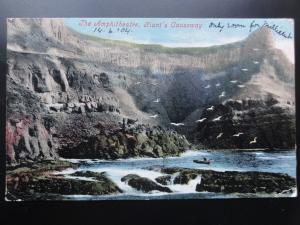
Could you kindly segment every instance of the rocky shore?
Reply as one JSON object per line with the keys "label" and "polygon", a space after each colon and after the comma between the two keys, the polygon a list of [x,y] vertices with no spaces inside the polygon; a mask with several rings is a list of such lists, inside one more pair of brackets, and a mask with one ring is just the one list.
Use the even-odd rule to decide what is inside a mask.
{"label": "rocky shore", "polygon": [[86,171],[78,171],[66,177],[55,173],[70,168],[76,169],[78,165],[63,161],[45,161],[42,162],[20,166],[13,168],[8,168],[6,179],[7,188],[6,193],[7,200],[17,201],[18,200],[46,200],[53,199],[58,200],[63,199],[63,195],[102,195],[122,193],[122,190],[115,184],[103,173],[97,173]]}
{"label": "rocky shore", "polygon": [[[173,189],[173,185],[189,185],[192,181],[195,185],[191,191],[230,194],[236,193],[241,194],[265,194],[269,195],[287,193],[291,193],[296,186],[296,179],[286,174],[249,171],[245,172],[231,171],[220,172],[220,171],[174,167],[167,168],[165,167],[156,166],[144,169],[157,172],[163,174],[154,179],[131,173],[121,177],[120,181],[137,191],[137,193],[145,193],[150,195],[156,193],[177,193]],[[126,194],[126,190],[122,190],[114,181],[109,178],[105,171],[101,172],[94,172],[80,169],[80,164],[76,164],[64,161],[44,161],[37,163],[17,166],[12,168],[8,168],[6,180],[7,184],[6,196],[7,200],[15,201],[20,200],[61,200],[70,195],[92,195],[96,196],[107,195]],[[69,173],[58,173],[67,169],[74,169],[74,172]],[[197,178],[197,183],[194,182]]]}
{"label": "rocky shore", "polygon": [[193,169],[181,168],[150,168],[163,173],[170,174],[170,175],[159,177],[156,180],[157,182],[166,185],[170,180],[172,175],[176,174],[174,181],[173,180],[174,184],[187,184],[198,176],[201,175],[201,182],[197,184],[196,189],[197,192],[234,193],[280,193],[286,191],[291,191],[292,188],[296,187],[296,182],[295,178],[293,178],[286,174],[276,173],[259,172],[253,171],[242,172],[234,171],[228,171],[222,172],[210,170]]}

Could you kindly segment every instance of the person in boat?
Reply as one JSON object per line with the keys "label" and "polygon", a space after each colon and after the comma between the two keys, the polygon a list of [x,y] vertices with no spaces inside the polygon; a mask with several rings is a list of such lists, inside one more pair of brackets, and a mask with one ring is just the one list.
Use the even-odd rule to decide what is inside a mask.
{"label": "person in boat", "polygon": [[203,161],[205,161],[206,163],[207,159],[206,156],[205,158],[204,156]]}

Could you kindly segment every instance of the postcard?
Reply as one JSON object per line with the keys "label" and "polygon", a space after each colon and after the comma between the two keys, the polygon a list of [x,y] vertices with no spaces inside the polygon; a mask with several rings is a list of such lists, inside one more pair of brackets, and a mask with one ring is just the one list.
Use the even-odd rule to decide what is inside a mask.
{"label": "postcard", "polygon": [[285,19],[149,18],[8,18],[7,23],[7,67],[6,169],[6,201],[56,200],[147,200],[166,199],[269,198],[296,197],[296,156],[294,23],[293,19]]}

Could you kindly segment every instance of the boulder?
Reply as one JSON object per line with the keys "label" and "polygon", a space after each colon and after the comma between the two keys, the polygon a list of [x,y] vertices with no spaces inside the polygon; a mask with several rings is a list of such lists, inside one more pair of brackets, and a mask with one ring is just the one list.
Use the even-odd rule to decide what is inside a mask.
{"label": "boulder", "polygon": [[156,182],[157,182],[163,185],[167,185],[170,184],[171,180],[171,176],[169,175],[164,175],[166,176],[162,176],[155,178]]}
{"label": "boulder", "polygon": [[168,187],[164,187],[151,180],[150,179],[145,177],[141,177],[137,175],[133,174],[129,174],[121,178],[121,179],[122,182],[126,182],[128,185],[138,190],[143,192],[148,193],[152,191],[157,191],[170,193],[172,192]]}
{"label": "boulder", "polygon": [[198,174],[190,172],[186,172],[184,171],[180,173],[174,178],[174,184],[188,184],[190,180],[191,180],[195,179],[198,175]]}

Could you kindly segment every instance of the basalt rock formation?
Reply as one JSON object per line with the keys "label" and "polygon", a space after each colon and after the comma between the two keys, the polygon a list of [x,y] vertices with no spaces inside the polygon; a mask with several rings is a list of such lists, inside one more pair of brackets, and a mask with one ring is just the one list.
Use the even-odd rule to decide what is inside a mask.
{"label": "basalt rock formation", "polygon": [[[157,45],[142,45],[91,37],[75,32],[65,25],[63,19],[9,19],[8,24],[8,37],[7,54],[8,58],[7,93],[7,126],[6,144],[8,164],[17,164],[22,162],[46,159],[56,159],[60,153],[67,157],[86,157],[80,152],[84,145],[89,158],[94,150],[99,158],[114,158],[139,155],[156,157],[169,154],[171,147],[176,154],[189,145],[180,135],[184,134],[189,141],[212,148],[245,148],[260,147],[293,148],[295,143],[294,66],[280,50],[275,48],[271,30],[267,28],[262,28],[255,31],[244,40],[231,44],[201,48],[170,48]],[[148,136],[144,149],[140,144],[139,149],[129,148],[117,138],[125,137],[129,127],[148,126],[159,126],[163,128],[160,135]],[[136,121],[133,125],[127,124],[123,133],[113,133],[114,127],[122,127],[123,118],[129,121]],[[108,134],[103,136],[97,124],[103,124]],[[165,145],[173,145],[164,148],[159,138],[171,139]],[[171,131],[167,134],[168,129],[176,130],[180,134],[174,136]],[[182,122],[185,126],[172,126],[170,122],[177,123]],[[245,133],[238,139],[232,136],[239,132]],[[122,147],[111,147],[111,142],[117,145],[117,139]],[[204,124],[195,121],[207,117]],[[248,144],[256,137],[257,141],[255,145]],[[218,111],[207,111],[212,105]],[[219,133],[223,133],[223,138],[216,139]],[[136,132],[133,137],[141,136],[140,132]],[[211,121],[220,116],[220,121]]]}

